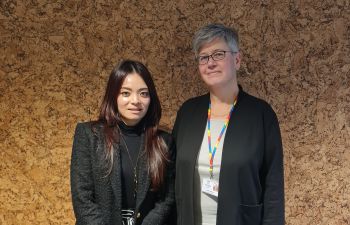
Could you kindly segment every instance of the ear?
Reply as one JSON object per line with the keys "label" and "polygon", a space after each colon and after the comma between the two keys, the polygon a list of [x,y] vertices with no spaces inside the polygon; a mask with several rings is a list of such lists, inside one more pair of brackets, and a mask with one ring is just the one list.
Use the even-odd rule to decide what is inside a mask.
{"label": "ear", "polygon": [[240,70],[239,69],[241,65],[241,63],[242,55],[240,51],[238,51],[234,56],[234,66],[236,70]]}

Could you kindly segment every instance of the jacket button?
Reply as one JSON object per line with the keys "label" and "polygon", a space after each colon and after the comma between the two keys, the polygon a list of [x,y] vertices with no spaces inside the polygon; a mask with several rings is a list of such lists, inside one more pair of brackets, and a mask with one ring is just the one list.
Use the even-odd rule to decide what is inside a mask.
{"label": "jacket button", "polygon": [[137,213],[137,218],[140,218],[141,214],[139,213]]}

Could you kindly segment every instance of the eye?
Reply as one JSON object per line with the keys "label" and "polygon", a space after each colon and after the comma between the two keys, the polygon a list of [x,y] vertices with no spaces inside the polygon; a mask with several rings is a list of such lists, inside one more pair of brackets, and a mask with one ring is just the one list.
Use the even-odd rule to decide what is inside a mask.
{"label": "eye", "polygon": [[149,92],[147,91],[142,91],[141,93],[140,91],[140,96],[143,97],[149,97]]}
{"label": "eye", "polygon": [[119,94],[124,97],[129,97],[130,95],[130,93],[126,91],[123,91]]}
{"label": "eye", "polygon": [[198,56],[198,62],[201,63],[206,63],[208,60],[209,56],[208,55],[204,55],[202,56]]}
{"label": "eye", "polygon": [[213,57],[216,59],[223,59],[225,55],[225,52],[223,51],[220,51],[213,53]]}

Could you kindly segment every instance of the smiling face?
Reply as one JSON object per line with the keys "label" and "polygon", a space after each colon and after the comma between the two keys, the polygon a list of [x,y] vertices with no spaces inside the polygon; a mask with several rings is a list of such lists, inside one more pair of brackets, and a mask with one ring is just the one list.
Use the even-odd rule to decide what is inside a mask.
{"label": "smiling face", "polygon": [[126,125],[130,126],[134,126],[139,123],[146,114],[150,104],[150,99],[149,92],[148,88],[146,84],[139,74],[135,73],[131,73],[126,76],[121,87],[120,93],[117,97],[117,106],[119,114],[121,119]]}
{"label": "smiling face", "polygon": [[220,60],[214,61],[212,57],[209,57],[208,63],[203,65],[199,65],[199,71],[202,79],[206,84],[210,88],[221,88],[228,85],[232,85],[237,83],[236,78],[236,72],[240,67],[240,63],[241,61],[239,52],[235,53],[229,51],[232,51],[224,40],[217,38],[210,42],[203,45],[200,50],[198,56],[207,56],[212,54],[218,51],[227,51],[224,58]]}

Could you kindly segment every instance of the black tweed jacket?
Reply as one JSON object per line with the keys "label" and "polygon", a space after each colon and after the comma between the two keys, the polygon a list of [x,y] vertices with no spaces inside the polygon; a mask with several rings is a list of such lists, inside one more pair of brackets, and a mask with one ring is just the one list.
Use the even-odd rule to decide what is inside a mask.
{"label": "black tweed jacket", "polygon": [[[103,153],[105,145],[101,130],[101,126],[97,126],[96,132],[92,130],[92,122],[78,123],[75,132],[71,162],[71,171],[70,175],[72,200],[76,221],[76,225],[121,225],[121,202],[122,198],[121,191],[121,176],[120,155],[118,149],[118,144],[114,146],[115,150],[113,170],[109,176],[106,176],[105,162],[103,158]],[[174,193],[174,163],[170,162],[168,167],[166,179],[162,189],[156,192],[150,190],[150,179],[147,169],[147,162],[145,156],[140,157],[138,173],[138,187],[135,214],[136,224],[149,225],[171,224],[167,221],[174,221],[174,218],[169,218],[171,213],[175,206]],[[171,137],[167,132],[160,131],[160,135],[162,136],[169,147],[171,158],[175,159],[175,152],[173,142]]]}

